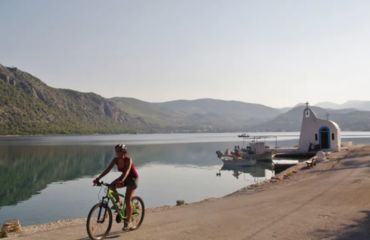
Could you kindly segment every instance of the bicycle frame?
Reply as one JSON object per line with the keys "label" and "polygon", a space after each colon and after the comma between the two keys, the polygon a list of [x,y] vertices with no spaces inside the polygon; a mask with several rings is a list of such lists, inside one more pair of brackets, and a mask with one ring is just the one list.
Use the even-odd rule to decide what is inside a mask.
{"label": "bicycle frame", "polygon": [[[111,184],[103,182],[94,182],[94,186],[101,187],[99,193],[99,202],[93,205],[93,206],[89,212],[86,223],[86,228],[88,235],[91,239],[104,239],[109,233],[112,227],[112,223],[114,222],[114,217],[117,224],[124,220],[124,229],[126,226],[127,216],[126,211],[128,206],[124,200],[122,207],[116,200],[118,196],[125,199],[125,195],[119,193],[116,189],[111,187]],[[132,220],[130,217],[129,229],[134,230],[138,229],[141,225],[143,221],[145,214],[145,206],[143,200],[138,196],[133,196],[130,202],[132,206]],[[112,212],[112,208],[117,210],[116,212]]]}
{"label": "bicycle frame", "polygon": [[[121,194],[117,191],[112,190],[108,185],[105,185],[107,188],[106,196],[103,197],[101,201],[101,202],[105,208],[103,215],[101,215],[102,213],[102,206],[99,210],[98,219],[98,223],[102,223],[106,220],[105,219],[107,212],[108,207],[109,209],[109,202],[111,201],[113,205],[113,208],[118,209],[117,213],[122,220],[127,219],[126,214],[126,206],[125,201],[123,201],[123,205],[120,208],[118,205],[116,201],[116,197],[117,195],[122,198],[125,199],[125,195]],[[133,206],[133,214],[137,213],[137,211],[136,206]],[[101,216],[103,216],[103,219],[100,220]]]}
{"label": "bicycle frame", "polygon": [[122,219],[126,219],[126,210],[125,212],[126,206],[124,201],[123,204],[120,208],[120,205],[119,207],[116,201],[116,197],[115,196],[117,195],[122,198],[124,199],[126,197],[122,194],[118,193],[118,192],[113,190],[108,187],[106,196],[104,198],[103,196],[102,202],[105,203],[109,208],[109,201],[111,201],[115,209],[118,209],[117,213],[121,218]]}

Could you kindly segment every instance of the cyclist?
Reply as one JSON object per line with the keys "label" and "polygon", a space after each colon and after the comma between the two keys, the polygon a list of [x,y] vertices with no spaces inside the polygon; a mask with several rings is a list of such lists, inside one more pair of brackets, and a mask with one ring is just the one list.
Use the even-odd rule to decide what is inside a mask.
{"label": "cyclist", "polygon": [[[138,180],[139,176],[132,159],[128,154],[127,147],[123,144],[119,144],[115,146],[116,156],[111,162],[105,170],[92,182],[96,185],[100,180],[102,178],[111,171],[115,164],[118,170],[122,173],[119,177],[112,182],[110,188],[116,192],[118,188],[126,187],[125,201],[126,207],[126,218],[124,221],[123,231],[127,231],[131,229],[130,224],[131,217],[132,213],[131,199],[134,193],[134,192],[138,185]],[[119,195],[115,193],[115,197],[118,205],[122,205]]]}

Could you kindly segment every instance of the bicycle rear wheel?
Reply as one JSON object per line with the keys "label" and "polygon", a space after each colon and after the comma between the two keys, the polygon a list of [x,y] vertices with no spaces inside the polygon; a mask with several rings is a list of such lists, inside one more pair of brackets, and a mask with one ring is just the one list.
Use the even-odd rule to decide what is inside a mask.
{"label": "bicycle rear wheel", "polygon": [[101,203],[97,203],[99,204],[94,205],[90,211],[88,215],[86,226],[88,235],[89,235],[90,239],[95,240],[99,240],[103,239],[109,234],[112,224],[112,214],[111,209],[106,205],[108,204]]}
{"label": "bicycle rear wheel", "polygon": [[134,230],[138,229],[141,225],[144,219],[145,213],[145,206],[143,201],[140,197],[136,196],[133,196],[131,202],[132,200],[133,213],[131,219],[131,223],[133,230]]}

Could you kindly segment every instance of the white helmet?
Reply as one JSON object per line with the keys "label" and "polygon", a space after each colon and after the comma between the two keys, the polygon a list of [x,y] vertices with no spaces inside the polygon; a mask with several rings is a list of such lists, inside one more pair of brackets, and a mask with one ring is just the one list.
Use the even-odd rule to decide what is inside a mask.
{"label": "white helmet", "polygon": [[123,144],[119,144],[115,146],[115,150],[118,151],[122,151],[127,152],[127,146]]}

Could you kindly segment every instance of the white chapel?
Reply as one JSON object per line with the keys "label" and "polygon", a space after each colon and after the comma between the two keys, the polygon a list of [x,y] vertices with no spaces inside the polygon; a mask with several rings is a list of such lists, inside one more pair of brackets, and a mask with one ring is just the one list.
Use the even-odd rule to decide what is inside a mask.
{"label": "white chapel", "polygon": [[329,120],[319,119],[309,106],[307,102],[304,110],[299,143],[299,151],[304,153],[305,152],[309,152],[321,150],[328,151],[340,151],[341,143],[341,131],[337,123]]}

